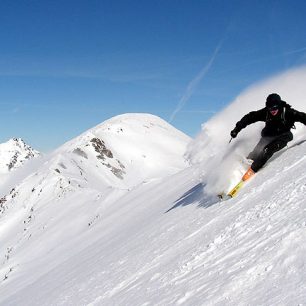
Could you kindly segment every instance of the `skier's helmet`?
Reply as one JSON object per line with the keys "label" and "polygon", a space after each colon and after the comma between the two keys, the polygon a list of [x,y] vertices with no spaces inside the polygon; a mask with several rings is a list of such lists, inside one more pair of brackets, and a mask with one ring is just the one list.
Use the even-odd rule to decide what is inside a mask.
{"label": "skier's helmet", "polygon": [[266,100],[266,107],[270,110],[275,109],[279,109],[281,106],[282,102],[281,98],[278,94],[274,93],[273,93],[269,95]]}

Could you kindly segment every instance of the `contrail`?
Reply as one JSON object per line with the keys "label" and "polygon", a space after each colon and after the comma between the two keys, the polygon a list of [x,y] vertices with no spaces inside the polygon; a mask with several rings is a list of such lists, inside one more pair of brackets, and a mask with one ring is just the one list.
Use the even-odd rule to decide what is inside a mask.
{"label": "contrail", "polygon": [[191,81],[190,82],[187,87],[184,94],[180,100],[176,108],[170,117],[169,122],[172,122],[177,114],[186,104],[189,100],[192,95],[200,82],[206,75],[209,71],[217,56],[220,50],[223,43],[222,39],[214,51],[214,52],[208,63],[204,66],[198,75]]}

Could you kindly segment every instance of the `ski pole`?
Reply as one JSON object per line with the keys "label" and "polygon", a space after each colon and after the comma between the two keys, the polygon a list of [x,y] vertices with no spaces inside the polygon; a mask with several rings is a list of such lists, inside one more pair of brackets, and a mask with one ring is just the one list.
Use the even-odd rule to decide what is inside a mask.
{"label": "ski pole", "polygon": [[231,136],[231,138],[229,142],[230,144],[233,138]]}

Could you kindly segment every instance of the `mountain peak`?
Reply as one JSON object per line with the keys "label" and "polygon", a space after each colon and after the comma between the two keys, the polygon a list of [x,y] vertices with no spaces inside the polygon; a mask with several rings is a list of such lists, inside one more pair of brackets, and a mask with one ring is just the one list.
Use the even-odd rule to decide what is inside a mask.
{"label": "mountain peak", "polygon": [[8,140],[7,142],[0,144],[0,173],[6,173],[10,171],[23,165],[25,161],[40,155],[40,153],[27,144],[23,139],[14,137]]}
{"label": "mountain peak", "polygon": [[[183,156],[190,139],[189,137],[172,126],[162,119],[154,115],[143,113],[130,113],[113,117],[86,131],[82,134],[63,145],[55,151],[55,155],[61,156],[61,160],[65,159],[65,163],[69,163],[67,160],[68,154],[74,153],[69,159],[86,171],[90,168],[107,179],[109,183],[117,185],[123,183],[117,180],[124,180],[124,185],[134,186],[144,181],[159,177],[163,177],[185,168],[187,164]],[[67,172],[72,173],[70,168]]]}

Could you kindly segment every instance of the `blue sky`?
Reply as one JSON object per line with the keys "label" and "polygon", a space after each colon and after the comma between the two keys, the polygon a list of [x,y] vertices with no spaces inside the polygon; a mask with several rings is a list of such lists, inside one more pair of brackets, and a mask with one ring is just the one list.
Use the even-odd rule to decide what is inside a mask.
{"label": "blue sky", "polygon": [[0,103],[1,123],[0,143],[12,137],[21,137],[32,146],[45,152],[53,149],[99,123],[118,114],[134,112],[145,112],[158,115],[192,137],[200,131],[201,124],[232,101],[241,91],[256,82],[291,68],[306,64],[306,2],[302,1],[194,0],[126,0],[40,1],[36,0],[20,1],[1,0],[0,5]]}

